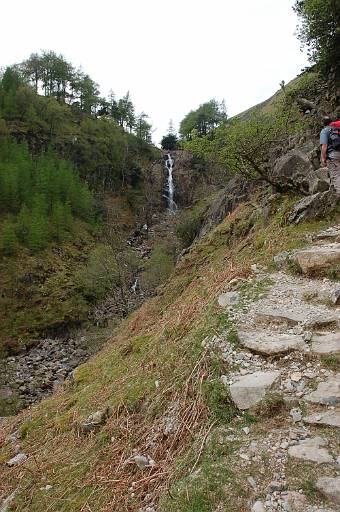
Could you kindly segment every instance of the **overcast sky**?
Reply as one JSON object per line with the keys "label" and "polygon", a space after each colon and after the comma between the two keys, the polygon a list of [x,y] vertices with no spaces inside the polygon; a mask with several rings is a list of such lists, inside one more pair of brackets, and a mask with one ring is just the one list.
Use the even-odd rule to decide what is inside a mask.
{"label": "overcast sky", "polygon": [[229,115],[234,115],[267,98],[277,90],[282,79],[288,81],[296,76],[307,63],[306,55],[300,52],[299,43],[294,34],[297,20],[292,8],[294,0],[99,0],[88,2],[81,0],[62,0],[52,3],[41,0],[3,0],[1,7],[0,44],[0,66],[20,62],[32,53],[44,49],[61,53],[76,66],[80,66],[99,84],[102,95],[106,95],[111,87],[119,98],[129,90],[138,112],[143,110],[149,115],[155,130],[153,137],[157,143],[166,131],[171,117],[176,127],[187,112],[212,98],[225,101]]}

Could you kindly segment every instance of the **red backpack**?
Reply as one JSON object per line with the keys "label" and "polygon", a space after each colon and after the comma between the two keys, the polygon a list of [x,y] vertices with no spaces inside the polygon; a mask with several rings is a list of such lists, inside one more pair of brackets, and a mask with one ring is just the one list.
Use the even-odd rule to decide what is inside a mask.
{"label": "red backpack", "polygon": [[336,120],[338,121],[331,122],[329,125],[331,129],[329,135],[329,145],[333,151],[340,151],[340,120]]}

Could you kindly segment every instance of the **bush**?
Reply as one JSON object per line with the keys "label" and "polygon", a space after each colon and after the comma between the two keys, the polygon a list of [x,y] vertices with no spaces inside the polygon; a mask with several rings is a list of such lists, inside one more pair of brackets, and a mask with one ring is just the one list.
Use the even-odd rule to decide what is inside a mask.
{"label": "bush", "polygon": [[182,242],[184,247],[190,246],[194,240],[198,235],[202,224],[202,220],[201,216],[196,216],[191,213],[182,215],[182,219],[180,223],[176,226],[176,233],[178,237]]}
{"label": "bush", "polygon": [[119,280],[119,268],[111,247],[106,245],[100,245],[92,252],[86,265],[75,274],[75,282],[85,297],[91,300],[99,300],[104,298],[112,287],[118,284]]}
{"label": "bush", "polygon": [[152,252],[150,258],[147,262],[143,273],[141,277],[141,287],[146,290],[152,290],[164,282],[170,275],[174,267],[174,255],[172,250],[164,244],[155,247]]}

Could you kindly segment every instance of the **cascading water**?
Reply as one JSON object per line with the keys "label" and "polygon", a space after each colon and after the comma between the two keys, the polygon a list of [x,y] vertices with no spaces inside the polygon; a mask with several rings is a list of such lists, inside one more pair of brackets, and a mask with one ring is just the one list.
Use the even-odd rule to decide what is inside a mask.
{"label": "cascading water", "polygon": [[167,160],[165,162],[165,166],[168,172],[166,190],[167,193],[165,197],[166,197],[168,204],[168,211],[171,213],[175,213],[177,209],[177,206],[174,200],[174,191],[175,189],[173,179],[173,170],[174,162],[169,152],[167,156]]}

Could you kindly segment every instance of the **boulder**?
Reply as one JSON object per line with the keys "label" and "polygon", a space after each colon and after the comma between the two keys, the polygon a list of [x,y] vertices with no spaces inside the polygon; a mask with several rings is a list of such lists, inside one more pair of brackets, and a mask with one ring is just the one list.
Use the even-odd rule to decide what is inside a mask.
{"label": "boulder", "polygon": [[290,457],[317,463],[317,464],[330,463],[334,462],[334,460],[325,447],[326,443],[324,439],[319,437],[315,437],[317,438],[303,440],[297,445],[292,446],[288,449],[288,453]]}
{"label": "boulder", "polygon": [[230,385],[230,390],[231,396],[234,402],[239,409],[244,410],[253,406],[260,402],[264,397],[266,393],[280,376],[280,371],[264,372],[260,371],[241,377],[234,383]]}
{"label": "boulder", "polygon": [[340,410],[332,410],[319,413],[315,413],[302,419],[303,421],[308,424],[325,426],[336,427],[340,427]]}
{"label": "boulder", "polygon": [[317,403],[334,406],[340,403],[340,374],[338,374],[333,377],[331,377],[325,381],[320,383],[315,391],[306,396],[305,395],[305,400],[313,403]]}
{"label": "boulder", "polygon": [[307,176],[308,184],[308,188],[309,194],[315,194],[319,192],[324,192],[329,190],[330,186],[330,180],[327,167],[325,168],[321,168],[313,171]]}
{"label": "boulder", "polygon": [[289,189],[298,190],[305,194],[309,192],[309,185],[308,176],[311,175],[314,170],[311,162],[306,154],[298,149],[294,149],[278,159],[275,164],[271,176],[274,183],[282,190],[287,190]]}
{"label": "boulder", "polygon": [[311,351],[316,354],[321,355],[336,354],[340,354],[340,331],[335,333],[328,333],[321,335],[314,335],[312,339]]}
{"label": "boulder", "polygon": [[296,350],[300,350],[302,351],[308,348],[307,344],[304,341],[302,336],[291,334],[282,334],[274,332],[262,331],[251,331],[249,332],[239,332],[238,334],[241,345],[254,352],[266,355],[275,355],[287,353]]}
{"label": "boulder", "polygon": [[340,243],[334,243],[323,246],[315,246],[305,249],[294,251],[293,259],[299,266],[304,274],[313,274],[323,272],[336,264],[340,263]]}
{"label": "boulder", "polygon": [[340,476],[334,478],[330,477],[324,477],[318,478],[316,484],[316,488],[325,496],[332,502],[340,506]]}
{"label": "boulder", "polygon": [[338,203],[338,198],[334,191],[330,190],[323,192],[319,192],[315,194],[307,196],[296,203],[288,215],[288,222],[297,224],[304,220],[315,218],[323,218],[330,213],[335,210]]}

